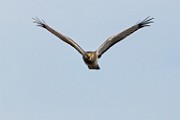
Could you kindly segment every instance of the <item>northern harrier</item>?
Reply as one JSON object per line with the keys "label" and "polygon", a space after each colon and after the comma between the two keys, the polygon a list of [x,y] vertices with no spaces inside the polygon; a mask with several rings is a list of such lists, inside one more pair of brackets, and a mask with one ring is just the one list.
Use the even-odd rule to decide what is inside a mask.
{"label": "northern harrier", "polygon": [[82,55],[84,61],[90,70],[91,69],[100,69],[100,68],[98,64],[98,60],[102,55],[105,52],[111,47],[118,42],[122,40],[126,37],[128,36],[137,30],[144,27],[149,26],[151,25],[149,24],[154,22],[152,21],[154,18],[147,17],[147,18],[131,27],[127,29],[122,32],[110,37],[95,51],[85,51],[75,42],[70,38],[58,32],[49,26],[42,20],[42,21],[37,18],[33,18],[35,23],[39,26],[44,28],[53,34],[57,37],[59,38],[73,47]]}

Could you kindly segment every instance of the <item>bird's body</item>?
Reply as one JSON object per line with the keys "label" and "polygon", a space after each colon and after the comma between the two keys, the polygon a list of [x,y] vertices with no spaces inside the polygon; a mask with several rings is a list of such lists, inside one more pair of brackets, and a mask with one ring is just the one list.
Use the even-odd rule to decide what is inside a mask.
{"label": "bird's body", "polygon": [[[86,55],[83,55],[83,59],[85,63],[85,62],[89,69],[100,69],[99,65],[98,65],[98,56],[96,52],[88,51],[88,52],[86,52]],[[86,55],[88,55],[86,56]],[[89,56],[87,57],[87,56]]]}
{"label": "bird's body", "polygon": [[46,29],[53,34],[59,38],[73,47],[82,55],[84,61],[90,70],[91,69],[100,69],[99,65],[98,64],[98,60],[102,55],[104,53],[111,47],[115,44],[139,29],[147,26],[151,26],[149,24],[154,22],[152,20],[155,18],[150,18],[148,17],[141,22],[127,29],[122,32],[110,37],[95,51],[89,51],[85,52],[79,45],[70,38],[58,32],[46,24],[43,20],[41,21],[37,18],[32,18],[36,21],[33,22],[38,24],[37,25],[42,27]]}

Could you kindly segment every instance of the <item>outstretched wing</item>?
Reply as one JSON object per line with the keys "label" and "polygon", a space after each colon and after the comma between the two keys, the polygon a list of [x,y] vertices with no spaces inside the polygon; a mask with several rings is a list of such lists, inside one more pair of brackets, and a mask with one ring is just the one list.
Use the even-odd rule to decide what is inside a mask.
{"label": "outstretched wing", "polygon": [[144,27],[149,26],[150,26],[149,24],[154,22],[152,20],[155,18],[151,18],[147,17],[147,18],[133,26],[120,33],[119,33],[116,35],[110,37],[100,46],[96,52],[97,52],[99,59],[104,52],[105,52],[112,46],[118,42],[122,40],[126,37],[128,36],[137,30]]}
{"label": "outstretched wing", "polygon": [[34,22],[34,23],[38,24],[36,25],[42,27],[46,29],[53,34],[59,38],[73,47],[81,54],[84,55],[85,53],[85,51],[75,42],[70,38],[58,32],[49,26],[42,20],[42,21],[37,18],[33,18]]}

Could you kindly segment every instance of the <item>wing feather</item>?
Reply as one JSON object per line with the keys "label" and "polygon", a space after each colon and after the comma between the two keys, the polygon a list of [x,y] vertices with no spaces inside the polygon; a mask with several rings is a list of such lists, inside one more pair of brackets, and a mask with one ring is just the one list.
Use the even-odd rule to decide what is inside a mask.
{"label": "wing feather", "polygon": [[43,27],[44,28],[53,34],[57,37],[59,38],[73,47],[81,54],[83,54],[81,55],[85,54],[85,51],[75,42],[70,38],[58,32],[49,26],[42,20],[42,21],[37,18],[33,18],[35,24],[36,22],[37,26]]}
{"label": "wing feather", "polygon": [[139,29],[147,26],[151,26],[149,24],[154,22],[152,21],[154,18],[147,17],[147,18],[131,27],[127,29],[122,32],[110,37],[100,46],[96,52],[97,52],[99,59],[104,52],[105,52],[111,47],[118,42],[122,40],[126,37],[128,36]]}

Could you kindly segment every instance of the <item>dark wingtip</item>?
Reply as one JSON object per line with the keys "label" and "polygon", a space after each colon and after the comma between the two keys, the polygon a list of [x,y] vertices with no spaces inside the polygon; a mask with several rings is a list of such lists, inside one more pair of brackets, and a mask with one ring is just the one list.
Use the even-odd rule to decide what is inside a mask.
{"label": "dark wingtip", "polygon": [[150,18],[150,16],[148,16],[148,17],[144,19],[144,20],[139,23],[138,24],[140,28],[148,26],[150,26],[151,23],[154,23],[154,21],[151,21],[155,18]]}
{"label": "dark wingtip", "polygon": [[44,20],[41,20],[37,17],[31,19],[35,20],[32,22],[38,24],[36,25],[44,28],[46,27],[46,24]]}

